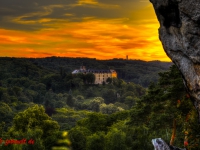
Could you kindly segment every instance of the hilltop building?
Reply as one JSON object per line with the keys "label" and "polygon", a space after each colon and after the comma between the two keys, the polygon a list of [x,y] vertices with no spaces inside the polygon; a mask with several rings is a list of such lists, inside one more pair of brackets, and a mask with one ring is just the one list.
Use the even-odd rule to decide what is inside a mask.
{"label": "hilltop building", "polygon": [[117,78],[117,72],[115,70],[111,69],[104,70],[100,69],[86,69],[86,67],[85,66],[81,66],[80,69],[77,69],[72,72],[72,74],[83,73],[83,74],[92,73],[95,75],[95,80],[94,84],[103,84],[104,81],[106,84],[106,80],[109,78]]}

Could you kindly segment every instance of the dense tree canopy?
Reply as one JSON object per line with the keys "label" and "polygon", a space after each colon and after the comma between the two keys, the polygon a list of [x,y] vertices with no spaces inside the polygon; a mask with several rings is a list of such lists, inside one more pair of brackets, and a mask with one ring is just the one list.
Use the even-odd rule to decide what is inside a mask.
{"label": "dense tree canopy", "polygon": [[[0,149],[20,149],[50,149],[59,145],[57,140],[62,138],[60,131],[69,131],[67,138],[70,139],[72,148],[76,150],[86,150],[99,149],[106,150],[110,149],[141,150],[152,150],[153,148],[151,141],[154,138],[160,137],[169,143],[179,147],[186,147],[191,150],[199,150],[200,134],[199,125],[196,121],[197,114],[184,87],[180,73],[174,65],[167,72],[162,72],[157,75],[156,71],[166,70],[157,62],[151,62],[151,67],[145,67],[145,62],[120,60],[102,61],[84,60],[88,66],[101,69],[108,68],[116,69],[120,78],[114,78],[103,85],[96,85],[92,84],[94,80],[91,75],[87,77],[82,74],[72,75],[71,71],[81,64],[72,59],[61,59],[59,64],[57,58],[50,58],[38,60],[20,59],[17,61],[14,59],[5,59],[7,67],[1,68],[2,74],[0,74],[0,133],[3,139],[32,139],[36,142],[34,144],[18,145],[14,144],[6,146],[0,146]],[[152,78],[153,83],[149,84],[152,69],[159,79]],[[149,85],[148,89],[141,86],[141,85]],[[136,84],[130,81],[140,82],[140,85]],[[68,142],[67,149],[71,146]],[[4,63],[0,60],[0,66]]]}
{"label": "dense tree canopy", "polygon": [[13,124],[9,131],[10,138],[15,139],[21,139],[25,138],[27,140],[33,139],[35,142],[35,144],[34,145],[28,144],[22,146],[27,147],[28,147],[32,149],[47,149],[51,147],[56,141],[57,134],[59,130],[59,126],[57,122],[52,120],[45,112],[43,106],[34,105],[33,107],[30,107],[22,112],[19,112],[13,119]]}
{"label": "dense tree canopy", "polygon": [[[160,75],[159,83],[153,83],[149,86],[147,94],[140,99],[134,99],[134,104],[132,108],[125,113],[125,111],[121,111],[110,115],[102,115],[98,113],[93,113],[87,116],[87,118],[81,120],[77,123],[76,127],[71,129],[72,130],[80,128],[85,128],[83,129],[88,131],[84,134],[85,144],[83,149],[91,149],[100,148],[105,150],[110,149],[126,149],[149,150],[153,149],[153,144],[152,146],[151,140],[155,138],[160,137],[170,144],[177,146],[182,148],[185,147],[191,150],[195,150],[199,149],[198,143],[200,140],[199,136],[200,132],[199,124],[195,121],[197,116],[197,114],[186,91],[185,90],[180,73],[175,66],[172,66],[168,72],[158,74]],[[126,96],[125,103],[132,103],[132,96]],[[134,91],[135,87],[131,85],[127,86],[124,85],[127,90]],[[75,135],[71,134],[71,139],[75,139],[72,137]],[[77,143],[79,141],[74,140],[73,143]],[[94,147],[93,143],[94,144],[98,147]]]}

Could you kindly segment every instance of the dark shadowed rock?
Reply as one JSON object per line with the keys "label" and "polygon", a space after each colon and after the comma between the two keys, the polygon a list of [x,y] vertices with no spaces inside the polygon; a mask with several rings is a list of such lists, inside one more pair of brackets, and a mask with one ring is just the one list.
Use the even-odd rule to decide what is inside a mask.
{"label": "dark shadowed rock", "polygon": [[159,37],[162,43],[164,49],[167,54],[180,70],[183,76],[186,87],[193,101],[194,105],[198,111],[199,115],[199,123],[200,121],[200,0],[150,0],[154,8],[158,19],[160,23],[159,33]]}

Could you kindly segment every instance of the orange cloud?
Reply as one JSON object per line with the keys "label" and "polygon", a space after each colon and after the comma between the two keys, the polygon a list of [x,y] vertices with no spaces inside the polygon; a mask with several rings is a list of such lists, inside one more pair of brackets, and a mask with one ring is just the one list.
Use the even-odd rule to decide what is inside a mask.
{"label": "orange cloud", "polygon": [[[171,61],[166,55],[158,38],[158,29],[159,25],[155,17],[144,18],[137,16],[133,19],[131,18],[136,12],[132,11],[129,18],[107,19],[91,17],[82,18],[82,22],[69,22],[68,20],[45,18],[40,19],[33,22],[27,22],[36,25],[39,21],[43,26],[42,30],[35,31],[20,31],[0,29],[0,56],[25,57],[42,57],[51,56],[74,57],[87,57],[100,59],[125,58],[127,54],[130,59],[139,59],[148,61],[153,60]],[[95,4],[98,2],[94,0],[79,0],[80,4]],[[144,15],[150,11],[151,7],[148,6],[142,10],[136,13]],[[24,24],[22,18],[18,17],[14,21]],[[50,14],[51,10],[50,9],[45,12]],[[30,14],[30,16],[35,15],[40,13]],[[53,6],[57,8],[61,6]],[[72,16],[71,14],[65,14]]]}
{"label": "orange cloud", "polygon": [[113,9],[114,8],[115,9],[121,7],[118,5],[114,5],[101,3],[96,0],[77,0],[79,1],[75,4],[70,5],[70,6],[75,7],[79,6],[94,7],[104,8],[108,9],[109,8]]}

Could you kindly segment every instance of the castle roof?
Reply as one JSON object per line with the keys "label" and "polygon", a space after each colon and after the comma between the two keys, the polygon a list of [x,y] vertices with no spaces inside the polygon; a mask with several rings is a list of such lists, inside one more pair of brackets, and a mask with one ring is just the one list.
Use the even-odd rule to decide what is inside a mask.
{"label": "castle roof", "polygon": [[113,73],[116,71],[114,70],[106,69],[108,70],[102,69],[86,69],[88,70],[84,69],[78,69],[80,70],[75,70],[71,73],[73,74],[80,73]]}

